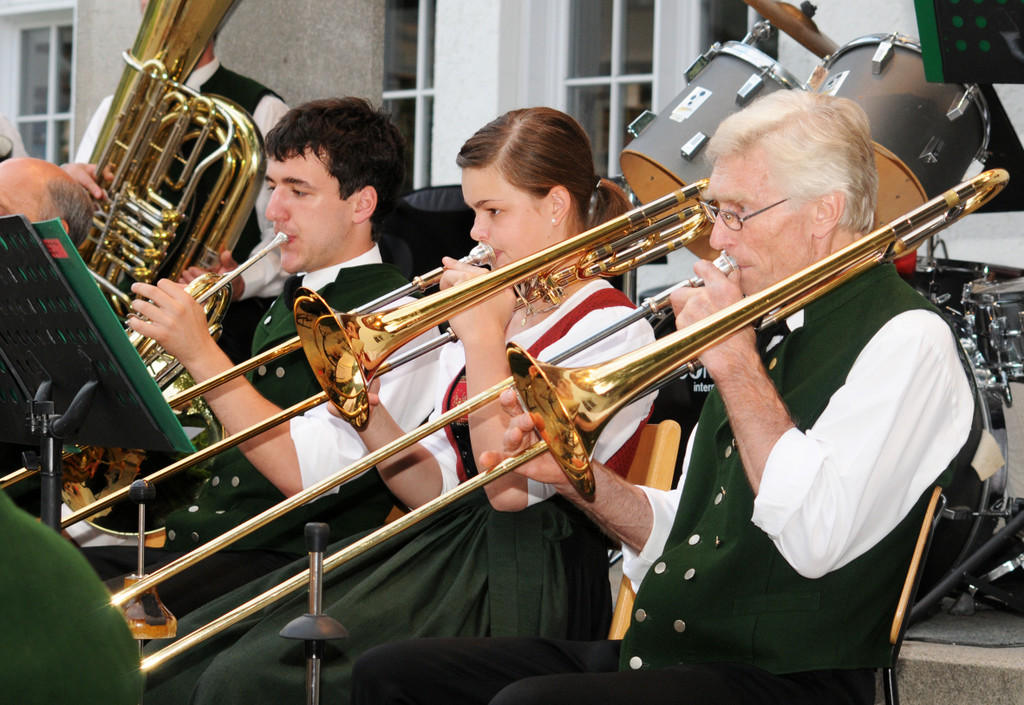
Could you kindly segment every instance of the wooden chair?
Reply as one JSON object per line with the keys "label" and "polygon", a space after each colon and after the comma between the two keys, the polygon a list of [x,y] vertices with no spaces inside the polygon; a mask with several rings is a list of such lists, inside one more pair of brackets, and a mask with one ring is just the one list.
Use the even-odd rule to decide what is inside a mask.
{"label": "wooden chair", "polygon": [[896,667],[901,646],[908,626],[907,614],[914,600],[920,579],[921,569],[928,551],[937,521],[941,514],[943,508],[937,508],[939,504],[945,505],[945,499],[941,493],[942,487],[935,487],[932,494],[919,534],[904,583],[892,624],[889,639],[892,646],[892,666],[882,669],[882,687],[887,705],[899,705]]}
{"label": "wooden chair", "polygon": [[[649,424],[642,431],[637,450],[630,467],[627,478],[630,482],[665,490],[670,489],[673,478],[680,441],[681,431],[680,425],[672,420],[666,420],[656,424]],[[630,615],[635,595],[629,579],[623,576],[620,585],[609,633],[609,639],[621,639],[627,630],[630,620]]]}

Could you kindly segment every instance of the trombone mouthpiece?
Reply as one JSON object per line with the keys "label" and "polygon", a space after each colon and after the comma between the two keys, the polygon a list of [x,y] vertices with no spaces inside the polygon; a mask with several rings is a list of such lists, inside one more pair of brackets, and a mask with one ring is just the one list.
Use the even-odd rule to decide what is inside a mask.
{"label": "trombone mouthpiece", "polygon": [[[734,259],[723,250],[718,258],[715,259],[713,263],[723,274],[728,274],[738,268]],[[682,283],[681,286],[698,287],[703,286],[705,282],[702,278],[695,276]]]}
{"label": "trombone mouthpiece", "polygon": [[467,256],[462,258],[460,261],[471,266],[475,266],[493,268],[494,262],[494,253],[493,249],[490,245],[483,243],[478,243],[470,252]]}

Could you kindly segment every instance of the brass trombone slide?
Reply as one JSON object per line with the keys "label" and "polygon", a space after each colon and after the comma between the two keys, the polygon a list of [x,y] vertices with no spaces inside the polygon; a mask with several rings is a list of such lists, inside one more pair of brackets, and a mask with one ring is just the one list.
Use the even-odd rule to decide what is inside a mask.
{"label": "brass trombone slide", "polygon": [[[515,456],[325,559],[324,571],[331,570],[474,490],[550,449],[577,489],[594,486],[589,458],[599,435],[611,417],[625,405],[671,377],[680,366],[732,334],[766,316],[809,303],[871,267],[914,249],[936,232],[987,202],[1003,188],[1009,175],[999,168],[982,174],[947,191],[909,213],[796,274],[709,317],[641,349],[592,368],[563,369],[536,362],[518,346],[510,344],[508,353],[515,385],[526,408],[541,418],[537,425],[543,441]],[[308,569],[141,661],[143,670],[152,669],[308,583]],[[477,409],[508,386],[503,382],[471,399],[436,421],[444,423]],[[156,581],[144,586],[142,582],[113,596],[112,603],[120,605],[154,585]],[[406,445],[404,436],[372,455],[372,465]],[[422,427],[406,435],[417,440],[429,432]]]}
{"label": "brass trombone slide", "polygon": [[[358,421],[358,414],[368,414],[365,389],[357,384],[339,384],[332,373],[340,366],[335,351],[348,349],[343,340],[340,346],[335,344],[340,326],[338,314],[313,292],[296,297],[296,320],[300,335],[238,366],[187,390],[173,399],[171,403],[182,403],[236,376],[240,369],[247,370],[294,349],[301,338],[311,365],[328,396],[317,395],[223,440],[148,476],[149,481],[159,481],[188,468],[316,406],[329,398],[351,422]],[[585,255],[577,265],[584,277],[615,274],[685,245],[702,235],[710,223],[702,209],[687,208],[679,213],[646,226],[630,235],[619,236],[621,229],[610,230],[605,236],[614,235],[616,239]],[[122,488],[64,517],[61,526],[66,527],[107,508],[127,497],[127,488]],[[380,374],[450,339],[441,337],[390,362],[379,361],[376,373]],[[464,261],[481,264],[493,261],[493,252],[488,245],[477,247]],[[444,269],[439,268],[419,279],[431,285],[439,280]],[[393,300],[407,294],[400,289],[387,295]],[[335,484],[306,499],[313,499],[321,493],[334,488]],[[360,311],[383,300],[379,299],[356,310]],[[666,228],[660,225],[666,220],[673,221]],[[682,213],[690,216],[677,224]],[[463,300],[461,308],[472,304]]]}

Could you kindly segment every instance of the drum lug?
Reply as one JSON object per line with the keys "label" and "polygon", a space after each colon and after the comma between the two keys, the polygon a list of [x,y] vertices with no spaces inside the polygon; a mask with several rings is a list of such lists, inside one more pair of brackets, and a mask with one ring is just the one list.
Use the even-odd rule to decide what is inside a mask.
{"label": "drum lug", "polygon": [[681,147],[680,151],[681,157],[687,161],[692,161],[695,156],[700,152],[709,139],[708,135],[702,132],[697,132],[694,136]]}
{"label": "drum lug", "polygon": [[745,106],[752,98],[757,96],[764,87],[763,75],[752,74],[738,91],[736,97],[736,103],[741,106]]}
{"label": "drum lug", "polygon": [[892,59],[894,55],[894,45],[889,41],[881,41],[872,58],[872,72],[875,76],[881,74]]}
{"label": "drum lug", "polygon": [[969,108],[970,104],[974,101],[978,90],[977,86],[972,84],[953,102],[946,114],[947,119],[952,122],[964,116]]}
{"label": "drum lug", "polygon": [[626,131],[635,138],[639,137],[646,127],[650,124],[657,118],[657,114],[645,109],[628,126]]}
{"label": "drum lug", "polygon": [[687,85],[691,84],[694,80],[710,63],[713,57],[721,52],[721,44],[716,42],[704,53],[699,56],[685,71],[684,75]]}
{"label": "drum lug", "polygon": [[919,156],[920,161],[926,164],[932,165],[937,163],[939,159],[940,153],[944,145],[943,140],[937,136],[933,136],[929,141]]}

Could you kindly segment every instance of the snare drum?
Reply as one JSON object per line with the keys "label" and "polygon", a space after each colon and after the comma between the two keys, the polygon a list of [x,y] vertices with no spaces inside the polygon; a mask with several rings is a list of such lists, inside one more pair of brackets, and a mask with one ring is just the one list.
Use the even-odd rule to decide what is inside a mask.
{"label": "snare drum", "polygon": [[1024,282],[1022,278],[1013,280],[994,283],[978,280],[970,282],[964,288],[964,300],[968,324],[973,325],[977,345],[982,356],[992,368],[1005,374],[1006,379],[1024,381]]}
{"label": "snare drum", "polygon": [[1010,281],[1024,276],[1024,269],[977,262],[937,258],[927,259],[922,257],[917,260],[916,271],[911,280],[912,285],[938,307],[949,313],[959,316],[964,314],[966,292],[968,287]]}
{"label": "snare drum", "polygon": [[802,89],[803,85],[773,59],[755,48],[739,42],[728,42],[722,45],[715,44],[686,71],[687,87],[620,153],[620,167],[630,187],[643,204],[710,175],[710,167],[703,158],[703,151],[721,121],[730,114],[737,112],[759,96],[779,90]]}
{"label": "snare drum", "polygon": [[859,104],[868,115],[879,168],[879,200],[876,223],[888,222],[960,182],[974,160],[982,160],[988,143],[990,124],[987,103],[975,85],[929,83],[925,77],[920,45],[911,38],[896,34],[876,34],[859,38],[843,46],[821,63],[826,77],[811,80],[818,92],[849,98]]}

